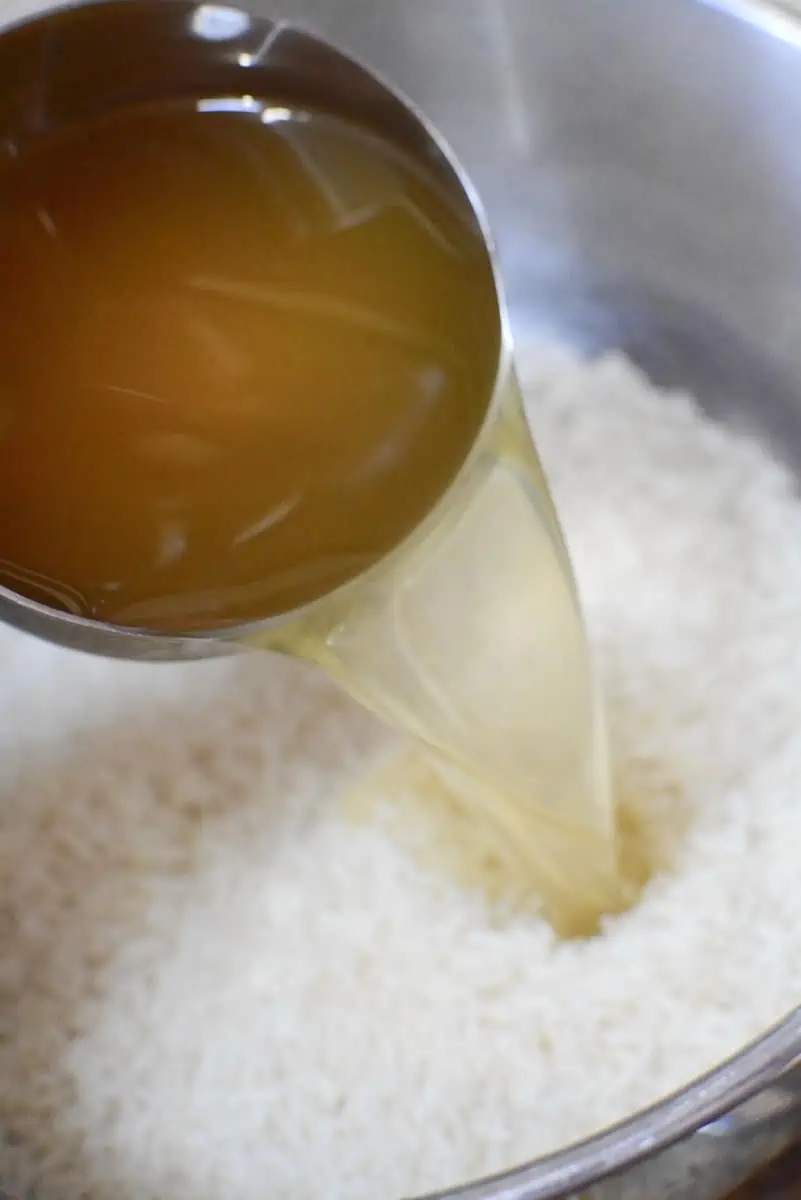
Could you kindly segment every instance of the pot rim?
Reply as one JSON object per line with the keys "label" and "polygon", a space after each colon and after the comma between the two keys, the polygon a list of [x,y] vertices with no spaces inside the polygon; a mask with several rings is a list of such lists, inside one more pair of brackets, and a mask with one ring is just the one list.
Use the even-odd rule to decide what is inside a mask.
{"label": "pot rim", "polygon": [[801,1059],[801,1007],[797,1008],[772,1028],[716,1066],[677,1091],[603,1131],[521,1167],[460,1187],[429,1195],[419,1200],[553,1200],[574,1195],[590,1186],[631,1167],[685,1139],[755,1096]]}

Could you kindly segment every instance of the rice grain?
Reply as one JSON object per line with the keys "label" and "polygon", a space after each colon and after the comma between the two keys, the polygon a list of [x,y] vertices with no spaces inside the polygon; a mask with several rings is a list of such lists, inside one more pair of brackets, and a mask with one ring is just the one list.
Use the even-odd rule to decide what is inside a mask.
{"label": "rice grain", "polygon": [[562,944],[532,915],[500,920],[483,898],[422,865],[384,825],[349,823],[336,798],[373,763],[402,746],[314,671],[266,656],[200,666],[148,668],[93,661],[0,632],[4,708],[0,731],[0,1120],[5,1136],[0,1172],[7,1188],[45,1200],[228,1200],[381,1200],[445,1187],[531,1158],[622,1118],[709,1067],[761,1031],[801,998],[801,802],[801,509],[792,478],[752,437],[711,426],[688,397],[661,395],[620,358],[587,365],[532,345],[520,354],[529,410],[573,552],[606,692],[620,786],[638,807],[663,871],[649,884],[638,909],[613,921],[595,942]]}

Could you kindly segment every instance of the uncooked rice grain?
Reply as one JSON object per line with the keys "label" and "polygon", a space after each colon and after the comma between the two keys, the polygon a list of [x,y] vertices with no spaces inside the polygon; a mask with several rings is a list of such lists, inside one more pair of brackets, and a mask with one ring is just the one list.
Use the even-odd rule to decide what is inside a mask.
{"label": "uncooked rice grain", "polygon": [[7,631],[0,633],[3,717],[0,727],[0,1121],[4,1186],[44,1200],[319,1200],[385,1200],[452,1184],[529,1159],[630,1113],[723,1058],[801,998],[801,802],[801,509],[792,478],[749,435],[716,428],[686,396],[660,394],[620,358],[587,364],[532,346],[520,355],[528,405],[574,555],[608,700],[619,785],[638,805],[664,871],[650,882],[639,906],[587,943],[559,944],[544,923],[527,914],[499,921],[480,896],[424,866],[378,823],[350,824],[337,801],[345,786],[400,744],[308,667],[264,656],[186,667],[133,667],[57,652]]}

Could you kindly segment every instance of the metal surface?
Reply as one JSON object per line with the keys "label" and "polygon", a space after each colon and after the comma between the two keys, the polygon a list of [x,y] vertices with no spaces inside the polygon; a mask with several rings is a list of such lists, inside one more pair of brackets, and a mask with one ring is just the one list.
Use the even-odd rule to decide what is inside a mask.
{"label": "metal surface", "polygon": [[[479,188],[498,238],[517,332],[557,335],[590,354],[614,347],[629,353],[656,382],[689,387],[714,415],[758,429],[793,466],[801,467],[801,35],[788,13],[754,0],[708,3],[679,0],[280,0],[281,16],[307,23],[363,57],[408,92],[451,141]],[[581,1192],[600,1198],[679,1196],[684,1200],[711,1200],[738,1182],[758,1160],[779,1150],[801,1127],[798,1077],[782,1074],[801,1053],[801,1011],[754,1046],[671,1100],[596,1138],[500,1179],[450,1193],[465,1200],[533,1200]],[[184,644],[163,647],[172,654],[194,652]]]}
{"label": "metal surface", "polygon": [[350,46],[397,81],[443,130],[479,188],[497,238],[516,331],[553,333],[592,353],[611,346],[625,350],[658,382],[691,387],[715,414],[745,416],[801,464],[797,397],[801,368],[801,157],[795,135],[801,117],[798,49],[765,30],[798,31],[791,18],[769,21],[769,4],[739,3],[752,24],[726,14],[722,0],[714,5],[682,0],[438,0],[375,5],[368,0],[288,0],[282,8]]}

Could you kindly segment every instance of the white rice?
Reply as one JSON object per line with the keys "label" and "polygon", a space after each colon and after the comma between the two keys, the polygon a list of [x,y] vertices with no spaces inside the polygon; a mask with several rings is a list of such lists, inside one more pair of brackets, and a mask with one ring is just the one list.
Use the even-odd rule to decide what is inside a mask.
{"label": "white rice", "polygon": [[7,1136],[0,1173],[10,1187],[55,1200],[199,1200],[383,1200],[457,1183],[538,1155],[622,1117],[716,1062],[801,1000],[801,510],[791,478],[753,440],[709,425],[687,398],[659,395],[621,360],[585,366],[531,349],[522,358],[530,411],[566,525],[602,666],[622,784],[648,806],[673,869],[650,884],[640,905],[589,944],[560,944],[531,916],[499,924],[479,897],[424,868],[378,826],[349,826],[336,797],[392,739],[311,670],[268,657],[200,666],[133,668],[60,653],[4,631],[0,637],[3,718],[0,729],[0,1122]]}

